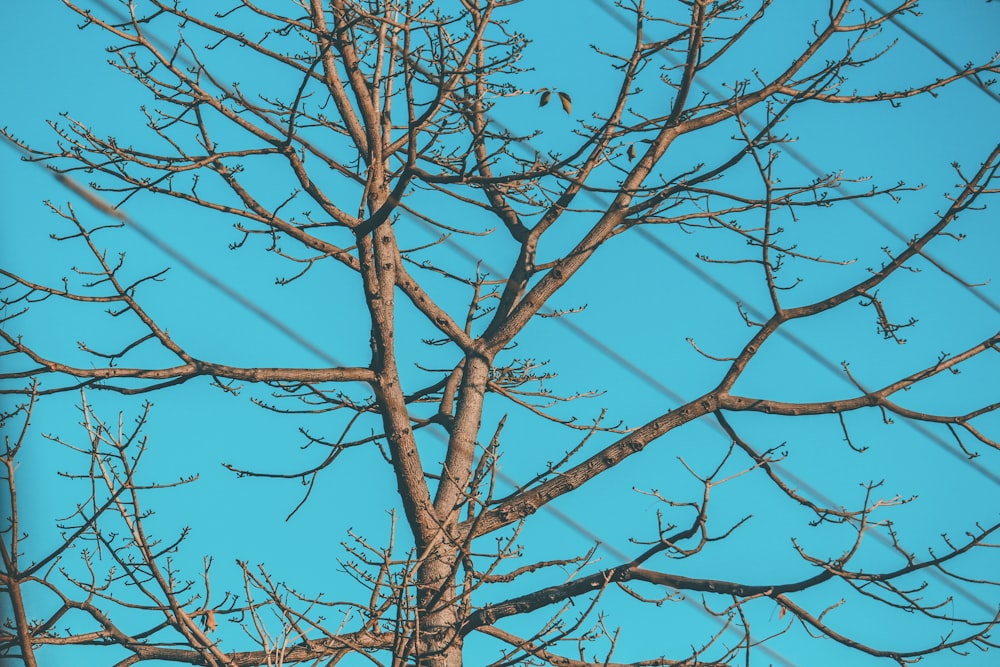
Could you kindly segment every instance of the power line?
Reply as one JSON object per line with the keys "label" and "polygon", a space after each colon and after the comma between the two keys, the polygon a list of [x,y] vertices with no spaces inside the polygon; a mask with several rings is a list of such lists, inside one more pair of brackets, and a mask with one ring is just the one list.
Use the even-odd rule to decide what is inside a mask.
{"label": "power line", "polygon": [[[640,228],[639,231],[645,239],[662,252],[707,283],[720,293],[741,304],[749,314],[758,319],[767,319],[767,314],[739,297],[739,295],[723,285],[700,267],[647,231]],[[905,423],[941,446],[944,451],[966,464],[971,466],[983,476],[1000,486],[1000,475],[969,459],[949,445],[943,438],[929,430],[923,423],[907,419]],[[805,353],[824,368],[852,386],[856,387],[846,377],[841,368],[799,337],[783,329],[778,329],[776,333]],[[824,498],[820,492],[810,487],[804,480],[799,480],[789,473],[791,479],[804,488],[809,489],[825,502],[833,502]],[[863,391],[867,392],[864,387],[860,387]]]}
{"label": "power line", "polygon": [[[722,295],[744,305],[748,313],[759,319],[766,319],[767,315],[723,285],[700,267],[663,242],[641,226],[636,226],[636,233]],[[686,402],[678,393],[667,387],[622,355],[564,317],[556,320],[600,352],[624,366],[658,392],[682,404]],[[954,449],[948,442],[921,423],[905,419],[909,426],[930,440],[949,455],[961,461],[995,484],[1000,485],[1000,476]],[[856,388],[838,366],[800,338],[784,329],[777,329],[777,335],[788,341],[841,380]],[[942,268],[944,273],[955,280],[977,298],[1000,314],[1000,306],[982,292],[973,288],[953,271],[924,251],[920,251],[922,256]],[[863,202],[856,199],[849,200],[904,243],[909,241],[908,237]],[[826,496],[779,465],[774,465],[787,477],[825,503],[832,502]],[[788,144],[782,148],[818,176],[824,176],[824,172]],[[619,24],[631,29],[630,25],[602,0],[593,0],[606,12],[615,17]],[[592,190],[584,190],[585,195],[603,208],[609,204]],[[512,129],[491,117],[489,121],[508,134],[514,136]],[[721,99],[722,93],[710,84],[699,81],[710,93]],[[764,127],[750,117],[745,116],[749,124],[759,130]],[[483,262],[484,267],[500,276],[504,273]],[[528,140],[519,141],[530,149],[536,150]],[[451,246],[461,246],[449,237],[447,241]],[[838,191],[849,194],[842,185],[836,185]],[[472,258],[473,254],[463,250],[463,254]],[[721,433],[721,426],[714,424]],[[422,225],[430,226],[421,220]]]}
{"label": "power line", "polygon": [[162,252],[179,263],[194,274],[239,304],[259,317],[302,347],[332,366],[340,367],[344,365],[267,311],[184,255],[125,212],[109,204],[93,192],[75,182],[65,174],[43,167],[41,163],[30,160],[30,154],[5,134],[0,134],[3,139],[17,150],[27,162],[41,168],[66,188],[83,199],[100,212],[124,223]]}

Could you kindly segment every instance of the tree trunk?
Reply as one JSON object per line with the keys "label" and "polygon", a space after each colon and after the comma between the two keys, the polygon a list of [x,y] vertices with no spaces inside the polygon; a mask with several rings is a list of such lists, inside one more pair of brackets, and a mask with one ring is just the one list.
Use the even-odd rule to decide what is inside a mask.
{"label": "tree trunk", "polygon": [[456,602],[456,590],[454,565],[458,558],[458,550],[452,545],[440,545],[419,570],[418,601],[419,609],[417,647],[417,666],[422,667],[460,667],[463,663],[462,657],[463,641],[459,631],[458,612],[459,606]]}

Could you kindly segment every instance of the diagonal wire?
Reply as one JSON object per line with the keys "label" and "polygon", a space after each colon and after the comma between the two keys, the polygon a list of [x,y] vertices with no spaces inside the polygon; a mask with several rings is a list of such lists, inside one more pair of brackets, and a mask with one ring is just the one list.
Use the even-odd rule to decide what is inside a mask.
{"label": "diagonal wire", "polygon": [[[727,298],[743,304],[748,313],[759,319],[766,319],[767,315],[721,283],[699,266],[664,243],[656,236],[642,227],[637,227],[635,233]],[[575,324],[564,318],[557,318],[559,323],[606,356],[611,358],[663,395],[682,404],[688,401],[634,363]],[[964,455],[922,423],[905,420],[908,425],[948,454],[977,471],[982,476],[1000,487],[1000,475]],[[838,365],[825,357],[802,339],[784,329],[778,329],[777,334],[845,382],[849,382]],[[922,250],[921,254],[994,310],[1000,313],[1000,306],[980,291],[976,290],[949,269]],[[909,238],[860,200],[849,200],[863,210],[902,241],[907,242]],[[833,503],[827,496],[780,465],[775,465],[784,475],[825,503]],[[825,175],[822,171],[790,146],[785,145],[782,150],[787,150],[798,161],[818,175]],[[593,1],[615,18],[619,24],[630,27],[626,20],[607,6],[603,0]],[[585,194],[598,204],[606,207],[607,203],[593,191],[585,190]],[[511,129],[495,119],[489,118],[491,123],[511,135],[515,134]],[[460,253],[476,261],[483,261],[463,248]],[[499,276],[504,273],[484,262],[483,266]],[[704,85],[713,95],[720,96],[719,90],[709,85]],[[461,248],[460,244],[449,237],[447,241],[451,246]],[[519,142],[534,151],[530,141],[522,140]],[[760,129],[760,124],[748,118],[749,124]],[[421,220],[422,224],[429,228],[429,224]],[[846,193],[842,185],[837,188]],[[721,433],[721,426],[715,425]]]}
{"label": "diagonal wire", "polygon": [[41,163],[29,160],[30,154],[6,135],[0,134],[0,137],[21,154],[22,159],[44,170],[63,186],[83,199],[98,211],[123,223],[135,231],[155,247],[216,289],[269,324],[302,347],[327,363],[337,367],[344,366],[339,361],[298,333],[275,316],[180,252],[134,218],[105,201],[94,192],[82,186],[65,174],[44,167]]}
{"label": "diagonal wire", "polygon": [[[758,319],[767,319],[767,314],[741,299],[737,294],[721,283],[699,266],[645,230],[640,229],[645,239],[685,268],[713,287],[716,291],[741,304],[749,314]],[[940,436],[929,429],[921,422],[908,419],[904,421],[912,428],[938,444],[945,452],[964,463],[972,467],[985,478],[1000,486],[1000,475],[973,460],[951,446]],[[841,368],[801,338],[790,332],[780,328],[777,333],[805,353],[824,368],[850,384]],[[805,482],[796,478],[791,473],[787,473],[791,479],[805,488],[809,488]],[[830,502],[818,490],[812,489],[823,502]],[[867,393],[866,389],[859,384],[860,388]]]}
{"label": "diagonal wire", "polygon": [[[583,328],[566,318],[556,318],[557,322],[574,333],[589,345],[629,370],[657,392],[681,405],[686,404],[688,399],[664,384]],[[758,319],[766,316],[760,310],[745,302],[735,293],[701,268],[653,235],[646,232],[646,238],[659,249],[725,296],[742,303],[746,311]],[[936,444],[948,454],[973,467],[986,478],[1000,485],[1000,476],[975,461],[970,461],[922,423],[903,420],[912,428]],[[768,466],[828,507],[837,506],[836,502],[809,482],[776,461]],[[828,370],[843,378],[841,369],[800,338],[780,328],[778,333]],[[549,505],[543,505],[582,535],[594,540],[604,549],[617,557],[630,560],[624,553],[601,539],[591,531]],[[981,609],[995,614],[995,607],[935,569],[930,571],[930,575],[953,590],[961,593]],[[455,243],[460,253],[493,273],[502,274],[472,252]],[[873,538],[883,546],[893,547],[892,541],[879,532],[872,532]],[[706,423],[724,437],[730,437],[716,420],[711,420]],[[504,473],[498,471],[498,476],[516,489],[518,484]],[[416,220],[430,228],[424,220]]]}

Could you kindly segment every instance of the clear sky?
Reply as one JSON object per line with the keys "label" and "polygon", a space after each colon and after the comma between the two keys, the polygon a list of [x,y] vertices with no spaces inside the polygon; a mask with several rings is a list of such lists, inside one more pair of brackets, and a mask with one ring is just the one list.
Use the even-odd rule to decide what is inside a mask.
{"label": "clear sky", "polygon": [[[164,482],[197,473],[197,483],[150,495],[154,529],[167,539],[185,525],[192,529],[176,560],[195,579],[205,555],[215,556],[213,589],[240,588],[233,559],[265,564],[275,577],[304,592],[347,598],[354,591],[336,563],[350,528],[377,543],[386,538],[396,485],[374,450],[353,452],[321,476],[305,507],[286,522],[305,490],[296,480],[239,479],[221,464],[254,470],[294,471],[315,464],[325,453],[305,448],[300,429],[335,438],[336,419],[275,414],[251,405],[249,397],[269,401],[267,389],[247,385],[238,398],[197,382],[143,397],[89,392],[87,398],[109,422],[134,419],[144,400],[152,401],[145,475]],[[677,404],[669,392],[691,399],[719,383],[719,365],[695,353],[687,338],[712,355],[731,356],[750,335],[731,297],[689,271],[648,240],[630,233],[609,243],[550,305],[560,309],[588,306],[569,320],[592,336],[589,342],[554,318],[533,323],[508,357],[550,360],[555,394],[602,389],[604,395],[572,404],[568,412],[587,422],[603,408],[632,427]],[[858,505],[863,482],[884,480],[881,495],[920,498],[886,514],[915,553],[946,546],[940,540],[997,521],[1000,452],[983,450],[974,467],[957,459],[947,430],[921,432],[902,420],[886,426],[876,413],[855,418],[851,436],[870,451],[851,453],[834,419],[793,422],[758,416],[733,419],[762,448],[788,443],[786,468],[840,505]],[[958,181],[952,163],[971,173],[1000,138],[998,101],[961,81],[934,98],[858,108],[802,105],[787,124],[796,152],[826,171],[843,170],[854,191],[901,182],[928,185],[899,201],[873,200],[870,208],[908,236],[931,225]],[[998,312],[925,264],[883,287],[896,321],[917,318],[904,346],[879,339],[871,309],[852,307],[790,329],[818,353],[818,359],[783,341],[765,350],[737,389],[795,401],[855,394],[836,367],[847,359],[858,380],[871,387],[930,364],[943,352],[955,352],[997,331]],[[141,146],[143,91],[107,65],[106,38],[94,30],[77,31],[75,16],[54,0],[5,4],[0,10],[5,79],[0,105],[0,124],[38,147],[55,145],[45,122],[62,114]],[[241,239],[229,221],[175,204],[145,199],[125,206],[128,214],[338,361],[364,365],[369,355],[366,313],[358,290],[338,288],[345,274],[321,267],[307,280],[279,289],[274,280],[291,272],[257,241],[237,253],[226,247]],[[534,96],[515,97],[497,105],[501,120],[517,130],[542,129],[532,145],[540,151],[568,150],[577,122],[607,108],[612,71],[589,45],[614,50],[631,38],[607,13],[611,0],[553,0],[525,3],[512,13],[511,26],[531,37],[522,89],[552,87],[573,96],[570,117],[553,104],[540,109]],[[233,365],[312,366],[323,362],[128,229],[103,237],[111,257],[124,250],[135,275],[171,266],[167,279],[140,292],[149,311],[195,356]],[[706,473],[717,461],[726,441],[707,420],[671,434],[664,441],[556,506],[614,549],[599,552],[606,566],[640,550],[627,538],[654,534],[658,501],[630,489],[659,489],[679,498],[698,490],[684,466]],[[722,485],[713,496],[719,529],[751,512],[755,520],[692,563],[675,563],[677,574],[769,580],[801,579],[812,571],[792,554],[790,536],[821,558],[840,551],[847,534],[810,532],[806,517],[752,473]],[[4,267],[41,282],[56,282],[82,261],[78,248],[48,238],[67,229],[41,202],[70,203],[93,225],[100,216],[6,146],[0,148],[0,250]],[[804,251],[856,262],[844,267],[792,267],[787,277],[806,280],[789,302],[803,303],[857,280],[901,244],[864,212],[847,204],[786,223]],[[52,518],[66,516],[86,494],[85,484],[55,474],[87,463],[37,435],[21,463],[30,536],[25,552],[42,554],[60,539]],[[904,23],[956,63],[987,60],[1000,45],[1000,2],[929,0]],[[10,326],[52,357],[88,364],[76,341],[110,351],[128,343],[136,328],[90,309],[42,304]],[[624,628],[616,661],[638,660],[699,641],[717,623],[685,605],[655,606],[616,601],[607,622]],[[746,52],[735,54],[706,86],[708,94],[758,68],[765,74],[783,64],[782,55],[809,37],[809,17],[827,2],[775,0],[774,17]],[[963,217],[964,242],[936,241],[931,253],[972,283],[995,303],[1000,301],[997,270],[1000,228],[991,210]],[[767,296],[755,267],[698,262],[696,252],[720,260],[745,251],[722,236],[653,228],[649,232],[755,308],[767,310]],[[907,396],[908,405],[958,411],[1000,400],[997,359],[986,358]],[[908,85],[950,74],[946,63],[890,25],[881,39],[899,44],[855,81],[859,90],[878,90],[878,80]],[[574,441],[554,428],[521,418],[508,427],[503,472],[517,481],[532,477]],[[915,617],[898,626],[852,598],[841,622],[861,639],[904,650],[926,643],[928,626]],[[539,513],[525,529],[526,561],[583,553],[593,540],[551,514]],[[800,631],[772,642],[774,664],[876,665],[827,641],[809,642]],[[82,444],[77,394],[48,397],[39,406],[34,431]],[[677,145],[678,164],[712,161],[731,147],[726,130]],[[422,361],[427,326],[402,320],[403,357]],[[1000,571],[1000,554],[976,554],[959,570],[973,577]],[[955,595],[954,609],[984,614],[966,594],[933,584],[928,599]],[[470,275],[474,266],[447,244],[428,255]],[[500,269],[509,258],[502,247],[458,239]],[[799,598],[818,612],[848,592],[823,589]],[[896,561],[882,545],[869,541],[864,560],[874,570]],[[780,161],[788,182],[809,180],[809,169],[786,153]],[[400,233],[415,246],[435,236],[414,225]],[[497,405],[484,419],[483,440],[509,406]],[[996,664],[996,656],[972,654],[962,667]],[[921,663],[936,666],[959,664],[946,653]],[[764,615],[760,635],[777,630],[782,622]],[[404,379],[416,386],[427,375],[407,366]],[[274,178],[274,202],[286,194],[278,177],[263,173],[260,180]],[[431,351],[432,365],[454,363],[453,355]],[[660,389],[638,377],[622,358],[657,380]],[[445,294],[460,311],[458,294]],[[1000,419],[985,423],[1000,433]]]}

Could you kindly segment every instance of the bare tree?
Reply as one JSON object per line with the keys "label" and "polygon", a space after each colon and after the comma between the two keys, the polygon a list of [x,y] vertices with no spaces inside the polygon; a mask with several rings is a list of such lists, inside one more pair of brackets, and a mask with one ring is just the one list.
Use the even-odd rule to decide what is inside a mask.
{"label": "bare tree", "polygon": [[[945,395],[960,365],[989,364],[1000,334],[966,339],[960,351],[906,359],[906,370],[876,384],[843,368],[852,384],[820,400],[736,388],[756,363],[787,386],[798,371],[767,355],[797,341],[798,323],[872,313],[881,338],[899,343],[906,327],[880,292],[919,268],[941,281],[962,280],[928,251],[960,237],[955,221],[995,193],[1000,147],[985,147],[980,165],[962,171],[948,201],[914,236],[886,247],[883,262],[864,271],[781,225],[851,210],[852,201],[896,199],[915,189],[905,185],[862,187],[838,172],[806,177],[788,161],[782,124],[802,108],[892,104],[999,71],[997,59],[912,87],[848,79],[878,66],[886,22],[914,12],[915,0],[903,0],[883,15],[849,0],[823,5],[803,34],[775,33],[772,3],[626,0],[613,11],[633,33],[626,46],[595,45],[608,66],[593,110],[554,83],[530,84],[526,15],[517,0],[304,0],[256,4],[242,0],[226,11],[160,0],[81,3],[64,0],[88,28],[109,35],[111,64],[144,88],[147,135],[117,138],[70,116],[51,124],[59,145],[50,149],[3,134],[64,180],[86,173],[93,189],[76,193],[104,211],[85,215],[70,205],[50,205],[63,227],[53,236],[81,253],[72,278],[54,284],[4,269],[2,328],[7,437],[3,458],[11,512],[2,529],[3,587],[9,606],[0,646],[32,667],[71,647],[98,652],[104,665],[157,661],[206,665],[355,664],[445,666],[468,664],[612,665],[619,654],[647,653],[633,665],[750,665],[750,656],[797,636],[824,638],[856,652],[904,665],[934,653],[989,649],[997,613],[955,605],[941,589],[957,583],[985,592],[995,609],[997,581],[962,563],[987,564],[996,530],[995,507],[973,507],[973,529],[951,518],[959,537],[915,545],[888,517],[909,499],[882,491],[853,431],[873,415],[915,423],[964,455],[997,448],[995,384],[958,411],[912,388]],[[359,451],[374,452],[396,481],[388,541],[383,526],[354,526],[337,572],[368,592],[348,601],[329,588],[329,570],[307,591],[284,584],[270,568],[239,560],[239,587],[207,554],[201,573],[182,570],[185,530],[170,538],[150,528],[150,506],[169,509],[169,494],[198,493],[194,477],[164,484],[142,461],[160,443],[146,440],[147,405],[134,425],[100,416],[90,403],[99,392],[128,396],[178,391],[185,382],[236,394],[245,384],[261,409],[294,416],[317,459],[291,471],[278,450],[269,470],[229,464],[238,476],[302,480],[306,490],[289,508],[307,512],[321,473]],[[716,369],[692,401],[641,403],[642,425],[628,428],[602,407],[600,392],[560,393],[556,370],[531,356],[561,346],[530,339],[529,322],[595,338],[573,322],[579,308],[563,299],[574,276],[618,237],[659,245],[668,233],[695,240],[711,270],[753,269],[768,312],[738,304],[746,336],[722,351],[691,341]],[[313,366],[247,365],[203,357],[147,305],[166,269],[134,266],[107,249],[120,227],[163,200],[235,222],[234,249],[262,248],[284,263],[283,289],[301,299],[303,324],[328,307],[324,294],[362,294],[367,322],[334,305],[337,326]],[[523,536],[557,499],[585,497],[615,470],[630,481],[670,434],[705,417],[720,434],[699,443],[700,461],[681,461],[658,487],[635,490],[658,510],[650,521],[622,521],[634,538],[602,552],[540,542]],[[18,461],[38,441],[29,425],[39,407],[65,393],[78,399],[85,436],[47,435],[66,451],[65,473],[84,495],[65,511],[58,545],[32,547],[14,482]],[[860,497],[819,499],[780,463],[800,423],[848,441],[840,452],[864,484]],[[107,344],[79,346],[89,363],[21,335],[34,316],[69,304],[110,313]],[[669,641],[618,633],[630,603],[711,617],[715,627],[694,624]],[[639,294],[647,311],[626,314],[635,328],[654,310],[674,308],[659,285],[634,281],[624,256],[605,281],[615,317],[614,295]],[[908,647],[868,632],[838,605],[921,624],[926,642]],[[543,134],[521,132],[525,109],[542,106],[574,131],[555,151]],[[782,534],[781,545],[753,570],[739,538],[762,521]],[[763,40],[782,52],[781,64],[748,72],[735,66]],[[370,360],[344,364],[333,340],[370,342]],[[785,513],[769,520],[745,489],[757,489]],[[508,488],[501,463],[531,474]],[[807,291],[788,279],[788,266],[814,278]],[[648,390],[637,380],[614,391],[636,396]],[[712,145],[692,158],[690,136]],[[617,498],[594,499],[614,515]],[[189,462],[193,476],[212,461]]]}

